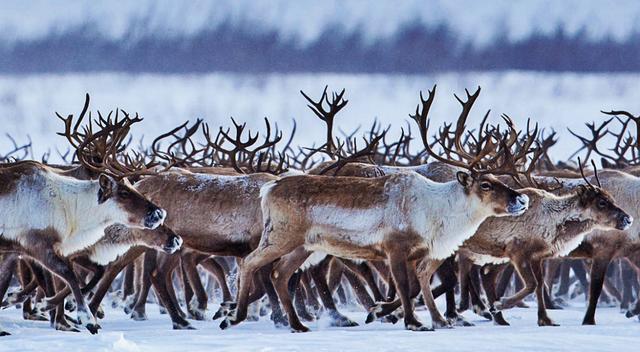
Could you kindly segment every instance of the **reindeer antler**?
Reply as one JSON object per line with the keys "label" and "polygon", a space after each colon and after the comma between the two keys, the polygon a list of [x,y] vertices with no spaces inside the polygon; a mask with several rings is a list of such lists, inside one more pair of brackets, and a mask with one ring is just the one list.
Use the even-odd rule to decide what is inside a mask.
{"label": "reindeer antler", "polygon": [[[328,87],[326,85],[318,102],[313,100],[301,90],[299,91],[308,102],[308,106],[318,118],[325,122],[327,131],[326,132],[326,149],[330,154],[334,151],[333,134],[333,125],[336,114],[346,106],[349,101],[344,99],[345,89],[342,89],[341,93],[332,92],[332,101],[329,101],[327,91]],[[323,106],[328,104],[328,110]]]}

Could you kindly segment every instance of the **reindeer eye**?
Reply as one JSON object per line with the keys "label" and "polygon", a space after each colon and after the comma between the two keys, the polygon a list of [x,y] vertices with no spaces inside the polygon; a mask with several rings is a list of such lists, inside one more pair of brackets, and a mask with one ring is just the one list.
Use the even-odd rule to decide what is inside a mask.
{"label": "reindeer eye", "polygon": [[605,200],[601,199],[599,199],[597,205],[600,208],[604,208],[607,204],[607,202]]}
{"label": "reindeer eye", "polygon": [[130,194],[130,192],[124,189],[122,189],[118,191],[118,195],[122,197],[128,197]]}
{"label": "reindeer eye", "polygon": [[480,186],[483,191],[488,191],[492,189],[493,188],[491,183],[487,182],[482,182]]}

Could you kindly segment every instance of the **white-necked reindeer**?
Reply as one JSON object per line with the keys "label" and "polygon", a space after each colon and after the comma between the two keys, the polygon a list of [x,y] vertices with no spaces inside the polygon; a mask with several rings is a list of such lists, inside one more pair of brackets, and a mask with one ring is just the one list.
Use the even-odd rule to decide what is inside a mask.
{"label": "white-necked reindeer", "polygon": [[[376,178],[332,177],[306,175],[286,177],[267,184],[261,190],[264,229],[258,248],[247,257],[241,266],[237,310],[233,311],[221,325],[223,329],[241,322],[247,315],[247,301],[253,272],[281,257],[274,269],[272,279],[289,318],[290,327],[295,331],[309,331],[298,319],[288,293],[287,285],[291,275],[315,251],[349,259],[387,260],[405,312],[405,328],[412,330],[428,330],[415,316],[409,294],[408,270],[417,261],[421,261],[422,270],[426,272],[426,267],[451,255],[463,241],[470,237],[484,220],[491,216],[514,216],[522,214],[528,207],[528,196],[512,190],[486,171],[479,171],[474,168],[481,159],[487,156],[488,150],[482,149],[471,163],[440,158],[446,162],[468,169],[470,173],[461,171],[456,174],[456,180],[446,183],[438,183],[412,172],[394,174]],[[429,290],[423,290],[428,305],[433,299]],[[488,148],[496,147],[494,142],[483,144]],[[421,278],[422,287],[429,284]]]}
{"label": "white-necked reindeer", "polygon": [[91,333],[96,333],[98,329],[97,322],[87,307],[75,275],[66,257],[73,253],[80,251],[98,242],[104,235],[105,228],[117,223],[136,228],[155,228],[164,222],[166,212],[152,203],[129,185],[105,174],[100,175],[99,179],[94,181],[84,181],[60,175],[57,171],[37,162],[26,161],[0,168],[0,213],[3,219],[0,223],[0,237],[20,247],[23,253],[31,257],[65,281],[70,288],[78,305],[78,319]]}

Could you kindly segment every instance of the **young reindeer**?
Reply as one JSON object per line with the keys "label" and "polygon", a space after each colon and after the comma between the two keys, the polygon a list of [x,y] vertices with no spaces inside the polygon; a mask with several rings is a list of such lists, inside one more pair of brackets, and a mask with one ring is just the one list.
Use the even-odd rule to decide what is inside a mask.
{"label": "young reindeer", "polygon": [[[600,229],[610,229],[625,230],[631,226],[633,218],[619,207],[611,196],[601,188],[598,180],[598,186],[591,184],[583,175],[586,185],[580,185],[564,196],[557,196],[543,190],[528,188],[520,190],[530,197],[530,209],[517,221],[505,218],[492,218],[484,222],[473,236],[461,246],[461,251],[478,264],[491,263],[501,263],[509,259],[524,282],[525,287],[514,295],[494,304],[494,297],[489,297],[497,323],[506,324],[498,311],[513,307],[525,297],[535,291],[538,305],[538,325],[543,326],[556,325],[547,315],[544,299],[543,261],[548,258],[566,255],[578,246],[590,231]],[[484,285],[490,285],[486,292],[491,295],[493,278],[488,278]]]}
{"label": "young reindeer", "polygon": [[388,260],[396,287],[404,309],[405,327],[410,330],[423,331],[428,330],[415,316],[409,294],[408,269],[416,260],[446,259],[466,239],[473,234],[482,221],[491,216],[514,216],[523,214],[528,206],[528,197],[508,187],[491,175],[489,170],[476,169],[481,159],[487,155],[483,149],[470,164],[461,161],[445,160],[457,166],[466,168],[469,172],[459,171],[456,176],[457,180],[446,183],[433,182],[416,173],[400,173],[377,178],[329,177],[307,175],[286,177],[267,184],[261,190],[264,229],[258,248],[249,255],[241,266],[237,308],[220,324],[223,329],[246,319],[250,279],[255,271],[279,258],[289,254],[296,257],[284,268],[277,263],[272,278],[294,331],[303,332],[308,330],[297,318],[287,288],[289,277],[315,250],[339,257],[372,260]]}

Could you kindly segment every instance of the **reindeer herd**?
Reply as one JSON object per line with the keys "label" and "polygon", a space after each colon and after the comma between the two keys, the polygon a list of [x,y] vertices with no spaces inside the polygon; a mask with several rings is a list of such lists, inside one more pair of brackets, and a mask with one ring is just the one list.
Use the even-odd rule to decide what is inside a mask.
{"label": "reindeer herd", "polygon": [[[0,159],[0,294],[3,308],[16,306],[22,310],[24,319],[49,321],[56,330],[77,331],[82,325],[95,335],[105,314],[102,304],[108,294],[112,305],[123,309],[135,320],[146,320],[146,301],[153,297],[176,329],[193,329],[188,319],[206,320],[209,296],[218,296],[220,309],[213,315],[223,329],[269,314],[274,324],[298,332],[309,331],[303,323],[325,315],[333,326],[357,326],[337,308],[353,296],[366,314],[366,322],[395,323],[402,318],[406,329],[419,331],[472,325],[459,314],[468,309],[500,325],[509,325],[501,311],[526,304],[523,299],[535,292],[539,326],[556,325],[546,310],[560,308],[568,296],[583,293],[589,298],[583,324],[595,324],[595,311],[599,300],[618,301],[630,317],[639,315],[640,229],[633,220],[640,205],[640,118],[625,111],[605,112],[612,118],[588,125],[591,137],[571,132],[582,141],[584,161],[553,162],[549,152],[557,141],[555,131],[549,134],[528,122],[523,131],[505,114],[497,124],[489,123],[489,111],[474,128],[467,121],[481,88],[459,99],[461,113],[452,122],[430,130],[429,112],[436,94],[435,85],[410,116],[416,127],[408,123],[397,140],[389,138],[387,129],[376,123],[358,139],[359,130],[334,136],[334,119],[347,104],[343,91],[329,94],[326,87],[318,101],[301,92],[312,112],[326,125],[326,141],[320,146],[294,147],[295,123],[288,139],[265,118],[265,130],[255,134],[234,120],[232,129],[219,128],[216,133],[200,120],[187,122],[155,138],[150,145],[132,142],[129,129],[143,119],[120,110],[91,114],[88,94],[79,116],[59,116],[70,151],[60,155],[65,164],[50,164],[46,155],[36,162],[25,146],[18,146]],[[433,323],[424,326],[413,311],[416,305],[426,305]],[[444,294],[447,301],[443,316],[434,300]],[[602,169],[598,173],[593,157],[601,157]],[[76,311],[75,319],[66,313]]]}

